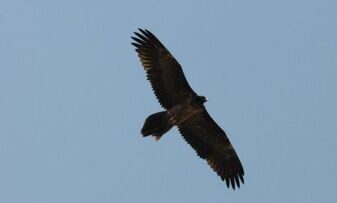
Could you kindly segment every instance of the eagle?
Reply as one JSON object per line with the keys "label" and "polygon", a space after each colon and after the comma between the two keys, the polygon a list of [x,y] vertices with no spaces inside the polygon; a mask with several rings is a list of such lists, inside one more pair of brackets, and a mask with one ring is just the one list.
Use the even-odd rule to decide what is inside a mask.
{"label": "eagle", "polygon": [[151,136],[158,140],[175,125],[184,139],[196,152],[199,157],[206,160],[208,164],[226,184],[228,188],[232,187],[234,191],[236,186],[240,189],[240,183],[244,184],[244,170],[236,152],[229,140],[226,134],[212,118],[207,111],[204,105],[208,98],[198,95],[190,86],[185,77],[181,66],[164,45],[160,42],[156,36],[146,29],[138,29],[138,32],[134,32],[135,36],[130,37],[135,41],[131,43],[134,47],[146,72],[146,76],[150,83],[157,99],[161,105],[165,110],[148,116],[141,131],[142,137]]}

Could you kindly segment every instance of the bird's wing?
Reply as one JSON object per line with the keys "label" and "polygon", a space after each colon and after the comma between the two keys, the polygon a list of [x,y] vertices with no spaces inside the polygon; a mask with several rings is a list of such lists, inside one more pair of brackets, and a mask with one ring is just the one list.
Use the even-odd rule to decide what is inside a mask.
{"label": "bird's wing", "polygon": [[152,33],[147,30],[139,29],[139,33],[135,32],[136,37],[131,37],[135,42],[132,43],[135,47],[141,62],[147,74],[147,77],[150,82],[156,96],[162,106],[167,109],[182,101],[186,100],[186,98],[192,95],[196,95],[188,83],[185,77],[180,64],[176,60],[164,46]]}
{"label": "bird's wing", "polygon": [[199,156],[207,161],[209,165],[221,178],[221,179],[226,181],[227,187],[231,185],[234,190],[235,186],[240,187],[240,179],[243,184],[244,182],[244,171],[241,163],[234,149],[225,133],[216,123],[210,116],[205,108],[204,111],[196,115],[188,120],[182,124],[178,126],[178,128],[184,139],[192,146]]}

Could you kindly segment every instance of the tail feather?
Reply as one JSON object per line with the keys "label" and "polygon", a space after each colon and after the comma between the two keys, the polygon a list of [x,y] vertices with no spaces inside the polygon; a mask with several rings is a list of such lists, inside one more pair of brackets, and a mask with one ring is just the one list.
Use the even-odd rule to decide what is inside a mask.
{"label": "tail feather", "polygon": [[155,113],[151,115],[146,119],[143,127],[141,131],[142,135],[145,137],[150,135],[155,137],[156,140],[159,140],[163,134],[164,134],[174,126],[168,122],[170,117],[166,111],[164,111],[162,112]]}

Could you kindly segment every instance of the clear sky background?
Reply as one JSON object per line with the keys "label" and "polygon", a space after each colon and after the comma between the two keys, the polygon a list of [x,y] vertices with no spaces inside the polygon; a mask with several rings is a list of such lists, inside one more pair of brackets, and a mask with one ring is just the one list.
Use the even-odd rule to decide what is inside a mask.
{"label": "clear sky background", "polygon": [[[337,202],[337,90],[337,0],[292,0],[272,1],[268,0],[180,1],[90,1],[0,0],[0,202],[7,203],[87,203],[134,202],[277,202]],[[209,98],[206,107],[214,119],[224,128],[240,157],[245,169],[245,183],[241,189],[234,191],[228,188],[208,166],[184,141],[175,128],[156,143],[152,138],[141,138],[140,131],[144,120],[148,115],[161,109],[151,90],[130,39],[137,27],[150,29],[162,41],[182,65],[187,79],[196,92]]]}

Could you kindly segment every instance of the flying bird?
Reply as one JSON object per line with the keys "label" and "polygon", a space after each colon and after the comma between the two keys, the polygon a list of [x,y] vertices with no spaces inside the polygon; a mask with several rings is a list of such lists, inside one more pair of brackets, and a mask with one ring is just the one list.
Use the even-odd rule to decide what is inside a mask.
{"label": "flying bird", "polygon": [[144,137],[151,135],[158,140],[175,125],[182,136],[187,142],[196,152],[199,157],[206,160],[208,164],[226,184],[229,189],[230,185],[234,189],[244,183],[244,170],[238,156],[224,131],[217,124],[208,113],[204,105],[207,100],[205,96],[200,96],[194,92],[188,83],[185,77],[181,66],[155,35],[145,29],[139,29],[139,32],[134,32],[133,42],[132,43],[135,47],[141,62],[146,72],[147,78],[150,82],[155,95],[161,105],[165,110],[148,116],[141,131]]}

